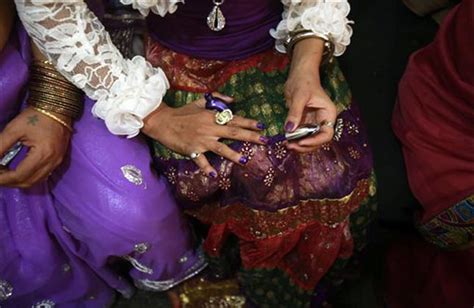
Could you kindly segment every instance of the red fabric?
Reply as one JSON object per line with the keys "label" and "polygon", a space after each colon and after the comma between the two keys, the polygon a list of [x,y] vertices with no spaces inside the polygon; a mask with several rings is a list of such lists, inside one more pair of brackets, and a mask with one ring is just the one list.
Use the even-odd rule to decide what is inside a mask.
{"label": "red fabric", "polygon": [[474,308],[474,247],[461,251],[444,251],[417,238],[407,238],[392,246],[388,253],[387,272],[388,308],[435,308],[439,307],[460,308]]}
{"label": "red fabric", "polygon": [[[349,259],[353,252],[353,241],[349,229],[349,222],[346,221],[335,226],[328,226],[316,221],[307,225],[300,225],[297,229],[287,233],[283,236],[277,236],[260,240],[250,239],[240,239],[240,252],[243,268],[248,269],[280,269],[286,272],[297,286],[308,291],[312,291],[321,278],[330,270],[336,259]],[[230,230],[240,236],[238,227],[223,224],[211,226],[204,248],[209,255],[218,256],[223,243]]]}
{"label": "red fabric", "polygon": [[474,38],[474,0],[465,0],[449,14],[432,44],[412,55],[407,69],[399,87],[399,101],[396,106],[393,118],[393,129],[402,143],[411,189],[424,208],[421,217],[423,223],[474,193]]}
{"label": "red fabric", "polygon": [[[474,193],[474,0],[465,0],[454,9],[445,20],[434,42],[412,56],[399,88],[399,101],[396,106],[393,118],[393,128],[402,143],[411,189],[423,206],[420,217],[422,225],[447,209]],[[393,308],[430,308],[435,307],[468,308],[474,307],[474,248],[455,251],[444,251],[418,238],[407,238],[391,247],[388,253],[387,264],[387,276],[388,307]]]}
{"label": "red fabric", "polygon": [[155,67],[160,67],[168,77],[172,89],[199,93],[210,92],[214,91],[227,82],[232,75],[250,68],[256,68],[264,72],[284,69],[289,63],[288,57],[284,54],[280,54],[273,50],[260,53],[245,59],[239,60],[228,61],[201,59],[178,53],[167,48],[152,39],[147,40],[146,56],[147,60]]}

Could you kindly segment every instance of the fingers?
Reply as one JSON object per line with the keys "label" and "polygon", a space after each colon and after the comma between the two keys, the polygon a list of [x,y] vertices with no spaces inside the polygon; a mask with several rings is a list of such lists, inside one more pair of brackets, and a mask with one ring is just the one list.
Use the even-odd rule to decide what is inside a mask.
{"label": "fingers", "polygon": [[265,124],[262,123],[255,120],[245,118],[238,116],[234,116],[233,120],[226,125],[228,126],[232,126],[244,128],[256,131],[264,130],[266,128]]}
{"label": "fingers", "polygon": [[254,131],[233,126],[223,126],[219,127],[216,127],[216,135],[222,138],[230,139],[235,140],[254,143],[264,145],[268,143],[269,139]]}
{"label": "fingers", "polygon": [[285,127],[284,127],[286,132],[293,132],[299,125],[301,121],[305,107],[306,102],[303,100],[295,100],[293,101],[288,103],[289,107],[289,110],[287,118],[285,123]]}
{"label": "fingers", "polygon": [[19,141],[20,137],[20,136],[14,133],[4,131],[0,133],[0,158],[4,156],[9,149],[17,142]]}
{"label": "fingers", "polygon": [[35,152],[34,150],[30,150],[27,156],[21,162],[15,170],[9,170],[5,172],[0,174],[0,186],[6,186],[23,187],[27,180],[31,175],[35,174],[38,166],[38,162],[42,160],[41,159],[40,155]]}
{"label": "fingers", "polygon": [[217,177],[217,173],[215,169],[211,166],[205,155],[202,154],[197,157],[198,158],[193,159],[193,160],[196,164],[204,173],[210,177],[215,178]]}
{"label": "fingers", "polygon": [[[217,98],[221,99],[225,103],[230,104],[234,102],[234,98],[231,97],[220,93],[218,92],[212,92],[212,95]],[[200,98],[194,102],[194,104],[201,108],[205,108],[206,101],[204,98]]]}
{"label": "fingers", "polygon": [[215,142],[215,143],[211,145],[210,150],[216,154],[236,163],[242,165],[244,165],[248,163],[248,157],[244,156],[228,147],[228,146],[220,142]]}
{"label": "fingers", "polygon": [[324,125],[321,126],[321,131],[317,134],[313,136],[303,139],[298,142],[298,145],[304,147],[318,147],[322,145],[331,141],[334,135],[334,129],[335,128]]}
{"label": "fingers", "polygon": [[225,103],[229,103],[229,104],[234,102],[234,98],[218,92],[212,92],[212,95],[215,97],[219,98],[225,102]]}
{"label": "fingers", "polygon": [[297,144],[299,143],[288,143],[287,146],[288,149],[291,150],[295,151],[299,153],[308,153],[316,151],[319,148],[317,147],[304,147]]}

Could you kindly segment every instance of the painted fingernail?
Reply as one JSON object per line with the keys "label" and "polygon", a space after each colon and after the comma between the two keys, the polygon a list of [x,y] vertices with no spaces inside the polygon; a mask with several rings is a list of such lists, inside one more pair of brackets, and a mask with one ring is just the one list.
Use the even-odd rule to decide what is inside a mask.
{"label": "painted fingernail", "polygon": [[213,171],[209,173],[209,176],[212,178],[217,178],[217,173]]}
{"label": "painted fingernail", "polygon": [[243,156],[239,159],[239,163],[243,165],[247,164],[248,162],[248,158],[244,156]]}
{"label": "painted fingernail", "polygon": [[257,128],[261,130],[263,130],[267,127],[266,126],[264,123],[260,122],[257,123]]}
{"label": "painted fingernail", "polygon": [[262,143],[268,144],[270,139],[268,137],[264,136],[260,136],[259,139]]}
{"label": "painted fingernail", "polygon": [[293,129],[295,125],[293,122],[289,121],[285,124],[284,130],[285,129],[286,132],[291,132]]}

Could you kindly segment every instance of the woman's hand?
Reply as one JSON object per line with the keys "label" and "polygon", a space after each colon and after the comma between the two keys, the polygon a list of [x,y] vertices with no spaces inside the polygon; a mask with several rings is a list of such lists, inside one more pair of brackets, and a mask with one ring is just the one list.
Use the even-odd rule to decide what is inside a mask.
{"label": "woman's hand", "polygon": [[[174,151],[183,155],[188,156],[192,153],[204,153],[208,151],[213,152],[234,162],[243,165],[247,164],[248,158],[238,153],[219,141],[222,138],[255,143],[263,145],[267,143],[268,139],[260,134],[259,131],[264,128],[262,124],[255,121],[237,116],[224,127],[215,123],[215,113],[204,108],[206,102],[203,98],[179,108],[170,108],[164,103],[153,113],[145,119],[145,125],[142,132]],[[193,161],[200,167],[203,172],[212,177],[217,177],[217,172],[209,163],[204,155],[201,155]],[[230,103],[232,99],[216,93],[214,95]]]}
{"label": "woman's hand", "polygon": [[[29,107],[28,107],[9,123],[6,127],[0,134],[0,157],[14,145],[19,141],[29,149],[26,157],[18,166],[15,170],[0,170],[0,186],[26,188],[46,179],[55,168],[60,165],[67,151],[71,134],[68,130],[56,121]],[[55,114],[58,117],[70,124],[71,120],[61,115]]]}
{"label": "woman's hand", "polygon": [[295,142],[291,142],[286,146],[290,149],[303,153],[315,151],[319,146],[332,140],[334,133],[334,128],[325,124],[330,123],[334,124],[337,117],[337,111],[335,105],[328,96],[320,84],[319,72],[319,68],[324,47],[324,41],[316,39],[307,39],[297,43],[294,49],[292,62],[289,77],[285,85],[285,97],[289,111],[285,127],[286,131],[291,132],[298,128],[301,124],[321,124],[321,132],[314,136],[305,138]]}

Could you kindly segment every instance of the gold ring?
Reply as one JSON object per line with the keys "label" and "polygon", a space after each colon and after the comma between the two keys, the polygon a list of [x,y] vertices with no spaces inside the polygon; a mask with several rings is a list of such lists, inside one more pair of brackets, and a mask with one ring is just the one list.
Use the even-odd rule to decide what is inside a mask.
{"label": "gold ring", "polygon": [[330,121],[324,121],[323,120],[322,125],[330,128],[334,128],[334,124],[335,126],[334,122]]}
{"label": "gold ring", "polygon": [[216,124],[221,125],[225,125],[229,123],[233,118],[233,114],[231,110],[230,109],[226,109],[224,110],[216,113],[215,116],[215,120]]}

